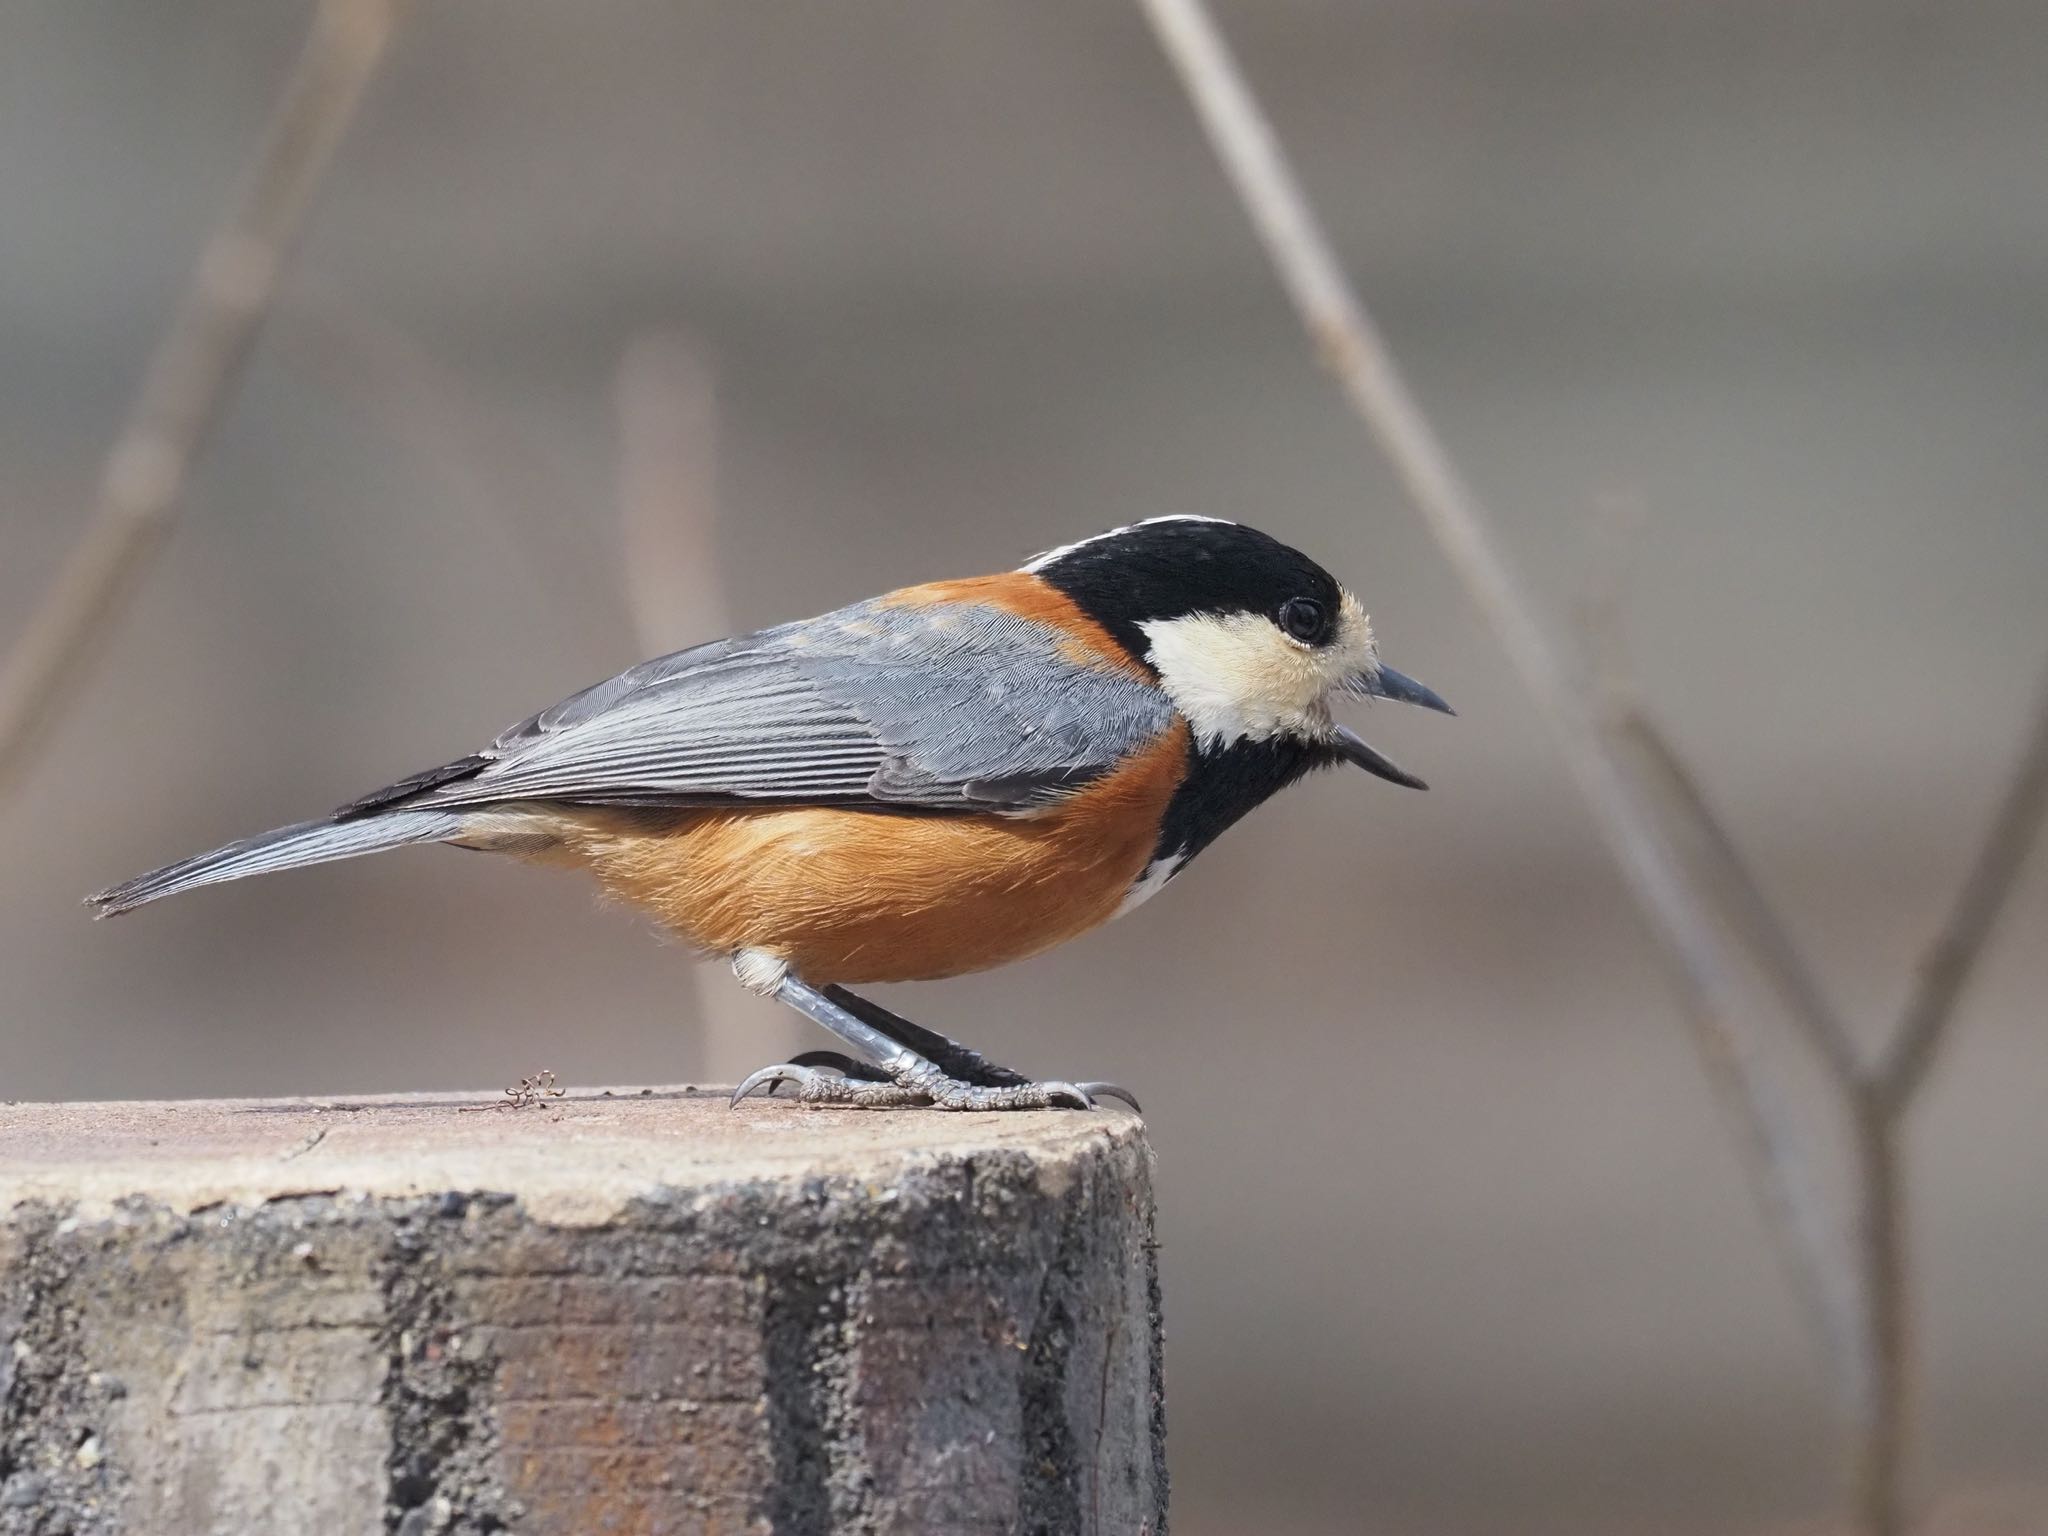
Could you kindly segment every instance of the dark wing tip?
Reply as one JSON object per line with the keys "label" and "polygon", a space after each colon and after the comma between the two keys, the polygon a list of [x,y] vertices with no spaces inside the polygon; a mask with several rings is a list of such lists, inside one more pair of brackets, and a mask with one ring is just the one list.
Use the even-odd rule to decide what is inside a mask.
{"label": "dark wing tip", "polygon": [[490,755],[474,754],[416,773],[340,806],[332,814],[334,821],[352,820],[387,809],[402,802],[446,785],[474,777],[494,760]]}

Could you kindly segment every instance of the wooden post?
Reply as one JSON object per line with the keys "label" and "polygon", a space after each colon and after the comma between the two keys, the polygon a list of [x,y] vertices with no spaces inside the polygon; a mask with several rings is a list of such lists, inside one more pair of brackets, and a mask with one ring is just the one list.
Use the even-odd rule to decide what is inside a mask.
{"label": "wooden post", "polygon": [[165,1536],[231,1531],[414,1536],[503,1530],[541,1536],[718,1532],[1165,1533],[1159,1298],[1148,1149],[1138,1119],[1119,1110],[978,1115],[814,1110],[686,1090],[587,1092],[507,1108],[438,1095],[354,1100],[0,1106],[0,1531]]}

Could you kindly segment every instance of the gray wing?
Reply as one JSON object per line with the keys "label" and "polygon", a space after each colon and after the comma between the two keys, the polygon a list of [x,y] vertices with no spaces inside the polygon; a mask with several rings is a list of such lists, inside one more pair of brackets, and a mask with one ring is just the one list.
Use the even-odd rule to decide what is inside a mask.
{"label": "gray wing", "polygon": [[855,804],[933,810],[1025,811],[1084,785],[1157,737],[1173,720],[1170,700],[1136,676],[1068,659],[1055,629],[984,605],[895,606],[872,601],[817,618],[699,647],[642,664],[562,702],[503,733],[488,751],[393,786],[347,809],[356,815],[395,804],[462,806],[532,799],[629,806],[688,806],[740,803]]}

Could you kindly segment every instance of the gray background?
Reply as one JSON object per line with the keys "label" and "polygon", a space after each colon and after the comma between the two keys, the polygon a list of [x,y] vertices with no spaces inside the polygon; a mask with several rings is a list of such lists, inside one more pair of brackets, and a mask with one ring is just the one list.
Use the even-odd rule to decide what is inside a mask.
{"label": "gray background", "polygon": [[[1427,797],[1331,774],[1262,811],[1139,915],[1024,967],[889,996],[1019,1066],[1139,1086],[1161,1157],[1177,1531],[1569,1532],[1757,1530],[1824,1512],[1837,1463],[1822,1379],[1645,938],[1504,662],[1306,353],[1159,57],[1125,5],[773,5],[440,0],[422,9],[332,178],[283,313],[191,491],[188,521],[0,825],[0,1090],[13,1097],[253,1094],[492,1086],[546,1063],[574,1083],[684,1079],[700,1065],[688,960],[571,879],[430,850],[199,894],[112,927],[86,922],[78,895],[172,856],[307,813],[448,755],[638,655],[621,599],[610,389],[623,348],[648,329],[687,326],[719,373],[725,603],[749,627],[927,577],[980,571],[1122,519],[1176,509],[1240,517],[1304,545],[1367,598],[1389,659],[1442,689],[1462,718],[1375,710],[1373,739],[1433,782]],[[1597,508],[1638,509],[1628,588],[1632,661],[1849,1009],[1888,1019],[2003,778],[2048,641],[2048,20],[2039,4],[1385,0],[1227,5],[1221,13],[1437,418],[1561,623],[1598,567]],[[80,526],[96,465],[301,36],[308,7],[255,0],[7,0],[0,8],[0,640],[12,635]],[[2048,878],[2030,874],[1913,1130],[1935,1487],[2048,1482],[2048,1129],[2042,1115]],[[405,334],[432,366],[365,366],[361,337]]]}

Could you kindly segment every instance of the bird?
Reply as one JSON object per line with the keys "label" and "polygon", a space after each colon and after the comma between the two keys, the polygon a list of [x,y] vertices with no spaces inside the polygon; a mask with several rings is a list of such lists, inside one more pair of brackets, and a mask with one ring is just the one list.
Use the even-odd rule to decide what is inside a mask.
{"label": "bird", "polygon": [[1371,621],[1357,598],[1305,554],[1240,522],[1183,513],[1136,522],[1050,549],[1008,572],[912,585],[815,617],[712,642],[638,664],[512,725],[486,747],[357,798],[321,818],[275,829],[166,866],[85,898],[102,918],[204,885],[434,842],[589,870],[608,896],[646,911],[702,953],[727,959],[741,985],[793,1007],[844,1048],[804,1052],[748,1075],[731,1101],[787,1086],[804,1105],[962,1110],[1093,1108],[1103,1096],[1138,1101],[1115,1083],[1034,1079],[861,997],[852,986],[955,977],[1035,955],[1147,902],[1245,814],[1315,769],[1348,763],[1401,787],[1427,788],[1334,717],[1343,700],[1387,699],[1454,713],[1435,691],[1381,661]]}

